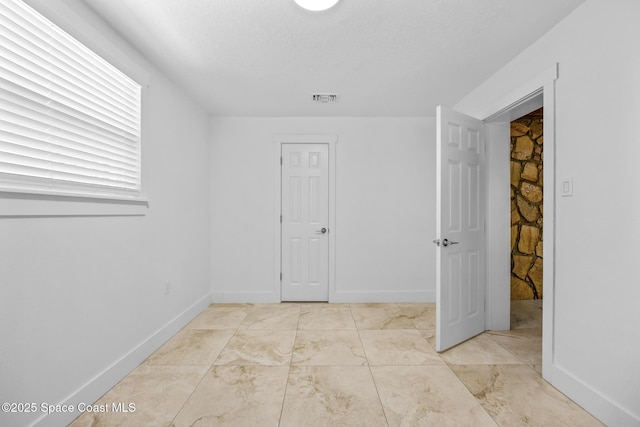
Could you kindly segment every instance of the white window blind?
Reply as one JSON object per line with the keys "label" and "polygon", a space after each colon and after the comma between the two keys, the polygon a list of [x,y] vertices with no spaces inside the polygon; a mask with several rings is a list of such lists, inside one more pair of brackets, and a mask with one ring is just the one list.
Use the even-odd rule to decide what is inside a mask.
{"label": "white window blind", "polygon": [[0,0],[0,191],[8,191],[135,198],[141,193],[141,149],[140,132],[141,110],[141,87],[79,42],[20,1],[14,0]]}

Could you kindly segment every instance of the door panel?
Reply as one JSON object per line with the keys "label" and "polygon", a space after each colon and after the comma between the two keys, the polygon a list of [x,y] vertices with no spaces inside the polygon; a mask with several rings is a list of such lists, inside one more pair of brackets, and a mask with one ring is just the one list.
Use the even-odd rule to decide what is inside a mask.
{"label": "door panel", "polygon": [[437,251],[436,306],[436,351],[442,351],[484,331],[485,263],[484,198],[484,181],[483,160],[485,131],[483,122],[446,108],[438,107],[437,116],[437,239],[440,243]]}
{"label": "door panel", "polygon": [[282,215],[281,234],[282,265],[281,296],[282,301],[328,301],[328,235],[329,231],[328,216],[329,185],[328,170],[328,144],[282,144],[282,169],[281,173],[282,197],[281,211]]}

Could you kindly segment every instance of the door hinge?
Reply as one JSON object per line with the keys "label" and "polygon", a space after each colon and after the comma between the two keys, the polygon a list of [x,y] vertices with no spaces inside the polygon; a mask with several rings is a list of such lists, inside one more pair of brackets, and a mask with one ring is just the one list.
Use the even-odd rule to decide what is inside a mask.
{"label": "door hinge", "polygon": [[283,221],[283,217],[284,216],[280,215],[280,223],[284,222]]}
{"label": "door hinge", "polygon": [[281,155],[280,160],[280,164],[283,165],[283,158]]}
{"label": "door hinge", "polygon": [[280,273],[280,280],[281,282],[283,278],[283,274],[281,271]]}

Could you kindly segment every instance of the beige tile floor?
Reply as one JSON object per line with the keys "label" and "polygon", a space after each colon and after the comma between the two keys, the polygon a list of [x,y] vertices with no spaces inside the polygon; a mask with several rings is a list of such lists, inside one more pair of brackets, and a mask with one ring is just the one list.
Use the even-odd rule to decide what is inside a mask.
{"label": "beige tile floor", "polygon": [[116,402],[135,403],[134,413],[85,413],[72,423],[72,427],[91,426],[368,426],[600,426],[599,422],[541,378],[541,306],[539,301],[513,301],[512,306],[512,331],[487,332],[441,354],[435,353],[435,304],[234,304],[210,306],[99,400],[99,404]]}

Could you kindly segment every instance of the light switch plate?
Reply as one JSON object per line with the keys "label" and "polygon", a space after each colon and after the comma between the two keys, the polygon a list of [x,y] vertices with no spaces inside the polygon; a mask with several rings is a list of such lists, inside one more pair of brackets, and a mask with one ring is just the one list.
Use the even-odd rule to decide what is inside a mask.
{"label": "light switch plate", "polygon": [[561,181],[561,196],[564,197],[572,197],[573,195],[573,179],[572,177],[570,178],[566,178]]}

